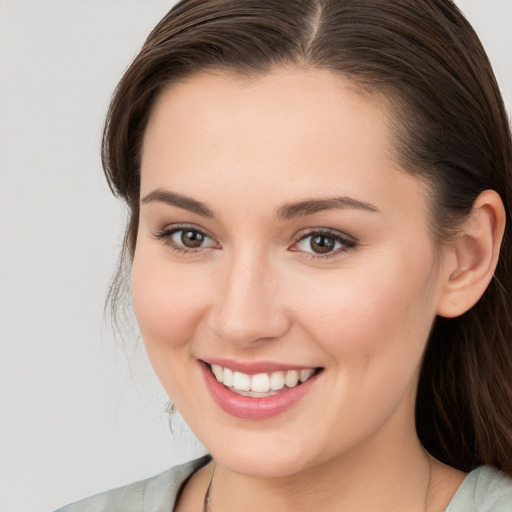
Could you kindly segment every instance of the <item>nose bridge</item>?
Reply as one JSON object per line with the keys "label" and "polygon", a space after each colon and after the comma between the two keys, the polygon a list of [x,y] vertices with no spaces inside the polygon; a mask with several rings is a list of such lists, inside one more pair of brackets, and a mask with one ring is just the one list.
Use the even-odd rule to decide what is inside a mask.
{"label": "nose bridge", "polygon": [[234,251],[230,256],[225,258],[223,271],[218,275],[221,282],[218,300],[213,315],[213,330],[224,340],[232,344],[243,345],[252,345],[255,341],[269,340],[283,335],[288,328],[288,321],[284,306],[281,302],[279,270],[268,255],[263,252],[247,246]]}

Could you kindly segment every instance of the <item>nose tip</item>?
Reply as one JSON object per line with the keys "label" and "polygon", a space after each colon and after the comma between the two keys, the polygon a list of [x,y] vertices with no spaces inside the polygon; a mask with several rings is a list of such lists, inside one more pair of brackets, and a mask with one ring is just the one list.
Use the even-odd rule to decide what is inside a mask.
{"label": "nose tip", "polygon": [[256,343],[268,342],[281,337],[285,334],[288,329],[286,318],[277,314],[269,314],[262,317],[258,316],[252,308],[243,306],[246,310],[245,314],[240,307],[235,315],[223,306],[217,320],[213,326],[213,330],[216,335],[229,344],[245,347],[253,346]]}
{"label": "nose tip", "polygon": [[258,342],[262,342],[274,340],[284,335],[290,327],[289,319],[279,291],[279,277],[260,261],[256,264],[250,265],[246,261],[245,264],[233,265],[220,288],[219,298],[212,312],[211,323],[211,328],[215,334],[227,343],[243,347],[251,346]]}

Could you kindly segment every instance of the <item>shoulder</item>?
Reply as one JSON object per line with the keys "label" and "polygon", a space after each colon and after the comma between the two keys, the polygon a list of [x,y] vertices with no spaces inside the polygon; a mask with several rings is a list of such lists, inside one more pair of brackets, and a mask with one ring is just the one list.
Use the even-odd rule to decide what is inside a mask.
{"label": "shoulder", "polygon": [[503,473],[494,468],[487,466],[482,466],[469,473],[459,489],[453,498],[445,512],[512,512],[512,479]]}
{"label": "shoulder", "polygon": [[107,491],[79,501],[61,508],[55,512],[167,512],[174,503],[183,483],[197,470],[209,462],[210,457],[206,456],[169,469],[153,477],[128,485]]}

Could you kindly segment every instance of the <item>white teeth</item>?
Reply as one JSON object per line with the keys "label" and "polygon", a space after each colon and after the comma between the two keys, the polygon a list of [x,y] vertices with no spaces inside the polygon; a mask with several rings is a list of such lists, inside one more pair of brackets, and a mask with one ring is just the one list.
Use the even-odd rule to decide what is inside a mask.
{"label": "white teeth", "polygon": [[238,390],[243,391],[249,391],[251,388],[251,376],[248,375],[240,372],[234,372],[233,379],[233,387]]}
{"label": "white teeth", "polygon": [[216,365],[212,365],[212,371],[218,381],[222,383],[224,379],[224,372],[222,368],[220,366]]}
{"label": "white teeth", "polygon": [[265,373],[260,374],[252,375],[251,381],[251,385],[250,389],[254,392],[268,392],[270,389],[270,377]]}
{"label": "white teeth", "polygon": [[257,396],[262,393],[270,393],[282,390],[286,385],[289,389],[295,387],[299,382],[302,383],[306,381],[315,373],[315,369],[311,368],[301,370],[277,371],[270,374],[266,373],[251,375],[240,372],[233,372],[233,370],[218,365],[212,364],[211,369],[217,381],[221,382],[227,387],[231,389],[247,396]]}
{"label": "white teeth", "polygon": [[270,389],[275,390],[280,390],[284,388],[285,382],[284,373],[282,372],[274,372],[271,374],[270,381]]}
{"label": "white teeth", "polygon": [[304,369],[306,370],[301,370],[299,374],[299,378],[301,382],[305,382],[306,381],[313,375],[315,370],[313,369]]}
{"label": "white teeth", "polygon": [[274,391],[264,392],[244,391],[236,390],[232,390],[237,394],[242,396],[246,396],[256,398],[260,398],[274,395],[278,393],[278,391]]}
{"label": "white teeth", "polygon": [[295,387],[297,384],[299,380],[299,372],[296,370],[291,370],[286,373],[285,380],[285,384],[289,387]]}
{"label": "white teeth", "polygon": [[224,375],[223,382],[226,387],[232,387],[233,385],[233,379],[234,375],[233,371],[228,368],[224,368]]}
{"label": "white teeth", "polygon": [[217,380],[222,383],[228,388],[246,396],[261,396],[262,393],[266,393],[265,397],[271,395],[285,387],[292,388],[301,382],[306,382],[315,372],[315,368],[307,368],[303,370],[292,370],[267,373],[258,373],[254,375],[250,375],[240,372],[234,372],[230,368],[225,368],[216,364],[211,364],[211,370]]}

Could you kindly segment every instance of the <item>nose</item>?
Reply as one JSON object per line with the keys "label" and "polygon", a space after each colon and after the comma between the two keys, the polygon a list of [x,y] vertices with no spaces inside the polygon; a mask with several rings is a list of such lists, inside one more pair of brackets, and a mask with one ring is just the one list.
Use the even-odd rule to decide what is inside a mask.
{"label": "nose", "polygon": [[241,347],[251,347],[256,343],[274,340],[284,335],[290,327],[290,320],[284,303],[282,290],[284,278],[277,265],[272,263],[269,258],[248,249],[225,259],[223,270],[217,275],[220,282],[218,299],[211,311],[210,324],[214,333],[227,343]]}

